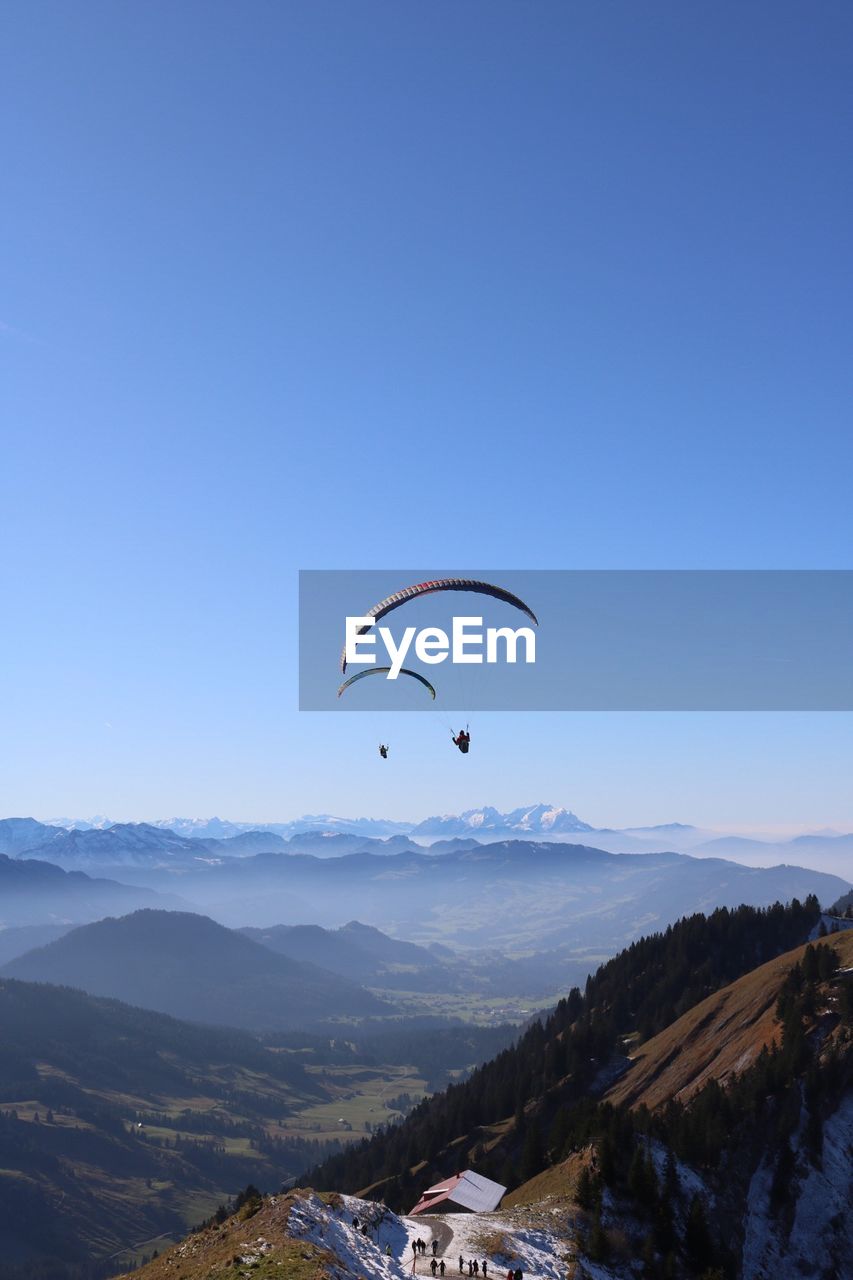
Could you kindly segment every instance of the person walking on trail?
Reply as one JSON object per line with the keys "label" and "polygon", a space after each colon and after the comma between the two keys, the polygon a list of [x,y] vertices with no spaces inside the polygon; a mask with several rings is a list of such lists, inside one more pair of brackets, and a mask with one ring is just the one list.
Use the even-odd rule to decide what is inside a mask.
{"label": "person walking on trail", "polygon": [[482,1272],[483,1280],[486,1280],[487,1276],[487,1261],[484,1259],[482,1263],[482,1269],[481,1267]]}
{"label": "person walking on trail", "polygon": [[439,1272],[441,1277],[444,1277],[445,1273],[445,1263],[442,1258],[439,1263]]}
{"label": "person walking on trail", "polygon": [[474,1276],[479,1276],[479,1265],[477,1260],[475,1258],[473,1265]]}
{"label": "person walking on trail", "polygon": [[462,1255],[460,1253],[459,1260],[459,1273],[460,1275],[464,1274],[464,1260]]}
{"label": "person walking on trail", "polygon": [[433,1239],[432,1244],[432,1249],[433,1257],[437,1256],[438,1243],[437,1239]]}
{"label": "person walking on trail", "polygon": [[469,1260],[467,1266],[468,1264],[468,1273],[469,1277],[473,1275],[473,1264],[472,1260]]}
{"label": "person walking on trail", "polygon": [[436,1275],[437,1267],[437,1262],[434,1256],[431,1260],[430,1266],[433,1277]]}

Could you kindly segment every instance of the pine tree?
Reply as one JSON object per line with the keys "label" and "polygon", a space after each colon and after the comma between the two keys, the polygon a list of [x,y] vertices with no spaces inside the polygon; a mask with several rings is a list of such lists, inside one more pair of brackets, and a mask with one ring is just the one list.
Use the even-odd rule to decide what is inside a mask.
{"label": "pine tree", "polygon": [[656,1280],[659,1273],[657,1262],[657,1255],[653,1234],[648,1234],[644,1240],[641,1255],[641,1259],[643,1266],[643,1276],[649,1278],[649,1280]]}
{"label": "pine tree", "polygon": [[614,1143],[609,1133],[605,1133],[599,1147],[599,1165],[601,1177],[605,1185],[612,1186],[616,1178],[616,1152]]}
{"label": "pine tree", "polygon": [[628,1176],[628,1188],[631,1195],[641,1203],[646,1203],[646,1168],[644,1155],[642,1149],[638,1146],[634,1152]]}
{"label": "pine tree", "polygon": [[580,1171],[580,1177],[578,1180],[578,1187],[575,1188],[575,1203],[586,1210],[592,1209],[595,1198],[594,1193],[593,1175],[589,1173],[589,1165],[585,1165]]}
{"label": "pine tree", "polygon": [[545,1165],[545,1157],[541,1140],[538,1124],[534,1122],[529,1125],[524,1144],[521,1161],[521,1181],[527,1181],[541,1172]]}
{"label": "pine tree", "polygon": [[688,1260],[694,1271],[704,1268],[713,1260],[713,1248],[707,1221],[704,1203],[698,1192],[691,1202],[685,1229],[685,1248]]}
{"label": "pine tree", "polygon": [[771,1187],[770,1198],[771,1213],[778,1213],[782,1206],[789,1201],[791,1194],[791,1183],[795,1168],[795,1157],[789,1142],[786,1138],[781,1147]]}
{"label": "pine tree", "polygon": [[603,1226],[600,1211],[595,1216],[590,1233],[587,1251],[591,1260],[595,1262],[605,1262],[609,1252],[609,1244],[606,1232]]}

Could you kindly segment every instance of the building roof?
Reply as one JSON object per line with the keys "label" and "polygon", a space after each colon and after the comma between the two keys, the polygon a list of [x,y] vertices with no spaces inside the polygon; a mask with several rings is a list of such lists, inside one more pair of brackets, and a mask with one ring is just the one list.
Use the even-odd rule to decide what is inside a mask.
{"label": "building roof", "polygon": [[435,1184],[424,1192],[418,1203],[411,1211],[412,1215],[440,1211],[451,1211],[454,1205],[473,1212],[491,1212],[496,1209],[506,1191],[505,1187],[468,1169],[467,1171]]}

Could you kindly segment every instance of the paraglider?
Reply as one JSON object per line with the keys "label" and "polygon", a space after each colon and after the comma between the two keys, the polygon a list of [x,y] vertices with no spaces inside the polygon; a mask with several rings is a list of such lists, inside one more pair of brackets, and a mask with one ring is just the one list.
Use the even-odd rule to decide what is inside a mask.
{"label": "paraglider", "polygon": [[388,753],[389,749],[387,744],[380,744],[379,749],[380,756],[384,759],[388,759]]}
{"label": "paraglider", "polygon": [[470,734],[466,728],[465,730],[460,729],[458,735],[452,737],[453,742],[463,754],[468,754],[470,743]]}
{"label": "paraglider", "polygon": [[[361,671],[350,677],[339,687],[337,696],[341,697],[345,690],[358,681],[369,676],[375,675],[386,674],[392,669],[387,666],[378,666]],[[409,669],[401,668],[400,674],[408,676],[420,682],[430,694],[434,701],[436,695],[435,688],[422,674]]]}
{"label": "paraglider", "polygon": [[[372,618],[376,623],[393,610],[413,599],[423,595],[443,591],[457,591],[484,594],[509,604],[523,612],[538,626],[538,619],[531,609],[518,597],[504,588],[478,580],[462,578],[446,578],[413,585],[395,593],[375,605],[360,616]],[[341,669],[344,674],[347,668],[346,647],[341,653]],[[358,628],[356,635],[366,634],[370,629],[372,624],[366,624]]]}

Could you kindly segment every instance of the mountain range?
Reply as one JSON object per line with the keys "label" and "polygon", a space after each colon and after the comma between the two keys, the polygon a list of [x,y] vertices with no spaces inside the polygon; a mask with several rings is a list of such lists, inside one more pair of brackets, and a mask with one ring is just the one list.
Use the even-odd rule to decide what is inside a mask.
{"label": "mountain range", "polygon": [[[422,972],[445,969],[429,949],[389,937],[374,927],[364,925],[357,921],[351,921],[340,929],[328,930],[315,925],[277,926],[267,929],[246,927],[239,931],[254,941],[290,959],[316,965],[357,982],[380,987],[403,984],[417,973],[418,985],[422,986]],[[437,989],[447,989],[447,982],[444,978],[444,984]]]}
{"label": "mountain range", "polygon": [[[274,832],[250,831],[220,838],[181,835],[151,824],[121,824],[88,830],[56,828],[27,819],[0,820],[0,957],[10,961],[31,945],[55,941],[66,928],[149,907],[201,913],[226,926],[262,931],[249,936],[296,962],[339,956],[341,961],[322,966],[385,991],[503,994],[545,1000],[584,978],[596,965],[636,937],[692,913],[744,902],[759,906],[815,894],[825,906],[847,894],[850,882],[803,866],[756,867],[714,857],[670,852],[615,853],[554,835],[554,828],[575,821],[567,812],[536,806],[511,812],[475,811],[481,836],[447,836],[425,846],[400,833],[382,838],[316,830],[286,839]],[[316,930],[338,930],[353,919],[425,949],[441,945],[468,959],[465,966],[425,950],[416,962],[369,963],[348,949],[353,939]],[[486,840],[503,821],[550,828],[545,839]],[[666,834],[695,839],[696,828],[678,828]],[[828,834],[808,838],[843,845],[845,839]],[[18,936],[9,929],[37,927],[44,932]],[[653,838],[648,830],[635,830],[637,840]],[[794,847],[807,850],[805,837]],[[322,1016],[336,1016],[332,1005]]]}
{"label": "mountain range", "polygon": [[74,929],[53,942],[16,958],[3,966],[2,975],[23,980],[59,984],[197,1022],[263,1031],[303,1027],[336,1018],[355,1018],[394,1013],[393,1008],[344,976],[274,951],[201,915],[144,909],[119,918],[108,918]]}
{"label": "mountain range", "polygon": [[685,914],[746,902],[758,907],[815,894],[825,905],[836,900],[849,886],[840,878],[797,867],[748,868],[732,862],[670,853],[629,855],[608,853],[585,845],[515,840],[477,845],[436,856],[422,850],[381,854],[358,852],[335,858],[266,854],[203,865],[168,876],[137,873],[136,879],[160,887],[173,882],[184,897],[215,918],[233,926],[315,923],[334,928],[353,918],[422,945],[443,943],[462,953],[489,947],[509,953],[569,946],[577,959],[599,961],[640,935],[665,926]]}
{"label": "mountain range", "polygon": [[850,879],[853,875],[853,833],[822,830],[795,836],[727,834],[678,822],[643,827],[595,828],[564,807],[540,803],[503,812],[491,806],[409,822],[370,818],[342,818],[331,815],[310,815],[284,823],[239,823],[218,819],[173,818],[143,823],[113,823],[102,817],[90,820],[55,820],[47,825],[29,818],[0,820],[0,852],[15,856],[38,856],[62,865],[92,868],[155,860],[192,862],[197,857],[239,856],[262,852],[311,852],[321,856],[370,848],[378,852],[421,846],[443,853],[446,840],[461,839],[485,843],[514,838],[567,841],[579,835],[591,836],[589,842],[608,852],[635,853],[668,851],[729,858],[758,867],[780,862],[809,865]]}
{"label": "mountain range", "polygon": [[503,839],[513,835],[558,835],[589,832],[594,829],[567,809],[540,803],[535,805],[519,808],[503,813],[492,807],[468,810],[459,815],[448,815],[428,818],[410,829],[409,834],[414,837],[484,835],[490,839]]}
{"label": "mountain range", "polygon": [[[573,1222],[564,1244],[550,1239],[542,1258],[574,1250],[599,1280],[624,1280],[619,1255],[649,1260],[646,1275],[695,1275],[697,1194],[718,1263],[751,1280],[784,1266],[773,1240],[780,1231],[800,1273],[811,1248],[827,1275],[834,1255],[845,1258],[843,1163],[853,1132],[842,1098],[849,1083],[849,976],[853,931],[824,940],[840,953],[830,966],[803,949],[822,927],[819,903],[838,898],[838,879],[795,867],[754,868],[674,853],[625,855],[565,842],[514,840],[483,844],[453,837],[440,855],[389,836],[397,852],[352,852],[335,857],[267,852],[230,857],[203,856],[126,869],[178,887],[190,901],[210,893],[245,926],[234,930],[187,911],[138,910],[51,936],[55,922],[7,932],[43,945],[10,961],[0,973],[0,1128],[5,1164],[0,1230],[4,1256],[35,1265],[46,1252],[69,1260],[48,1274],[71,1280],[74,1269],[167,1231],[174,1236],[215,1209],[235,1176],[275,1191],[281,1178],[328,1155],[291,1139],[283,1119],[299,1100],[309,1135],[317,1113],[346,1114],[347,1094],[371,1065],[338,1073],[364,1018],[375,1037],[399,1033],[400,1020],[387,992],[478,968],[490,943],[519,974],[548,945],[564,982],[576,985],[549,1018],[533,1021],[516,1048],[507,1047],[471,1080],[416,1107],[400,1125],[314,1169],[312,1184],[334,1192],[358,1190],[402,1210],[411,1206],[423,1182],[444,1176],[460,1159],[512,1188],[508,1203],[521,1251],[545,1221]],[[128,889],[34,860],[1,856],[0,875],[78,886],[90,895]],[[203,1280],[201,1235],[148,1272]],[[246,1214],[224,1233],[221,1219],[210,1242],[228,1240],[232,1268],[247,1233]],[[270,912],[293,910],[299,922],[247,926],[263,902]],[[745,899],[800,899],[789,907],[737,907]],[[415,1063],[423,1049],[401,1043],[392,1062]],[[331,924],[346,909],[336,928],[304,924],[306,904]],[[388,1280],[397,1272],[365,1264],[359,1275]],[[405,942],[375,927],[392,915]],[[586,982],[599,957],[625,949]],[[6,838],[26,841],[34,831],[24,823]],[[364,837],[313,835],[335,846]],[[317,1029],[296,1044],[297,1025]]]}
{"label": "mountain range", "polygon": [[509,834],[562,834],[588,832],[594,829],[567,809],[542,802],[504,812],[490,806],[467,810],[458,815],[432,816],[418,823],[366,817],[346,818],[326,814],[308,815],[287,822],[261,823],[235,822],[214,817],[209,819],[183,818],[160,819],[141,824],[115,823],[102,816],[95,819],[54,819],[47,823],[38,823],[31,819],[8,819],[21,828],[23,842],[20,847],[33,847],[49,838],[49,829],[95,832],[142,825],[187,839],[224,841],[249,833],[260,832],[278,836],[283,842],[304,834],[358,836],[379,839],[395,836],[411,836],[417,839],[429,836],[466,836],[483,832],[488,838],[504,838]]}

